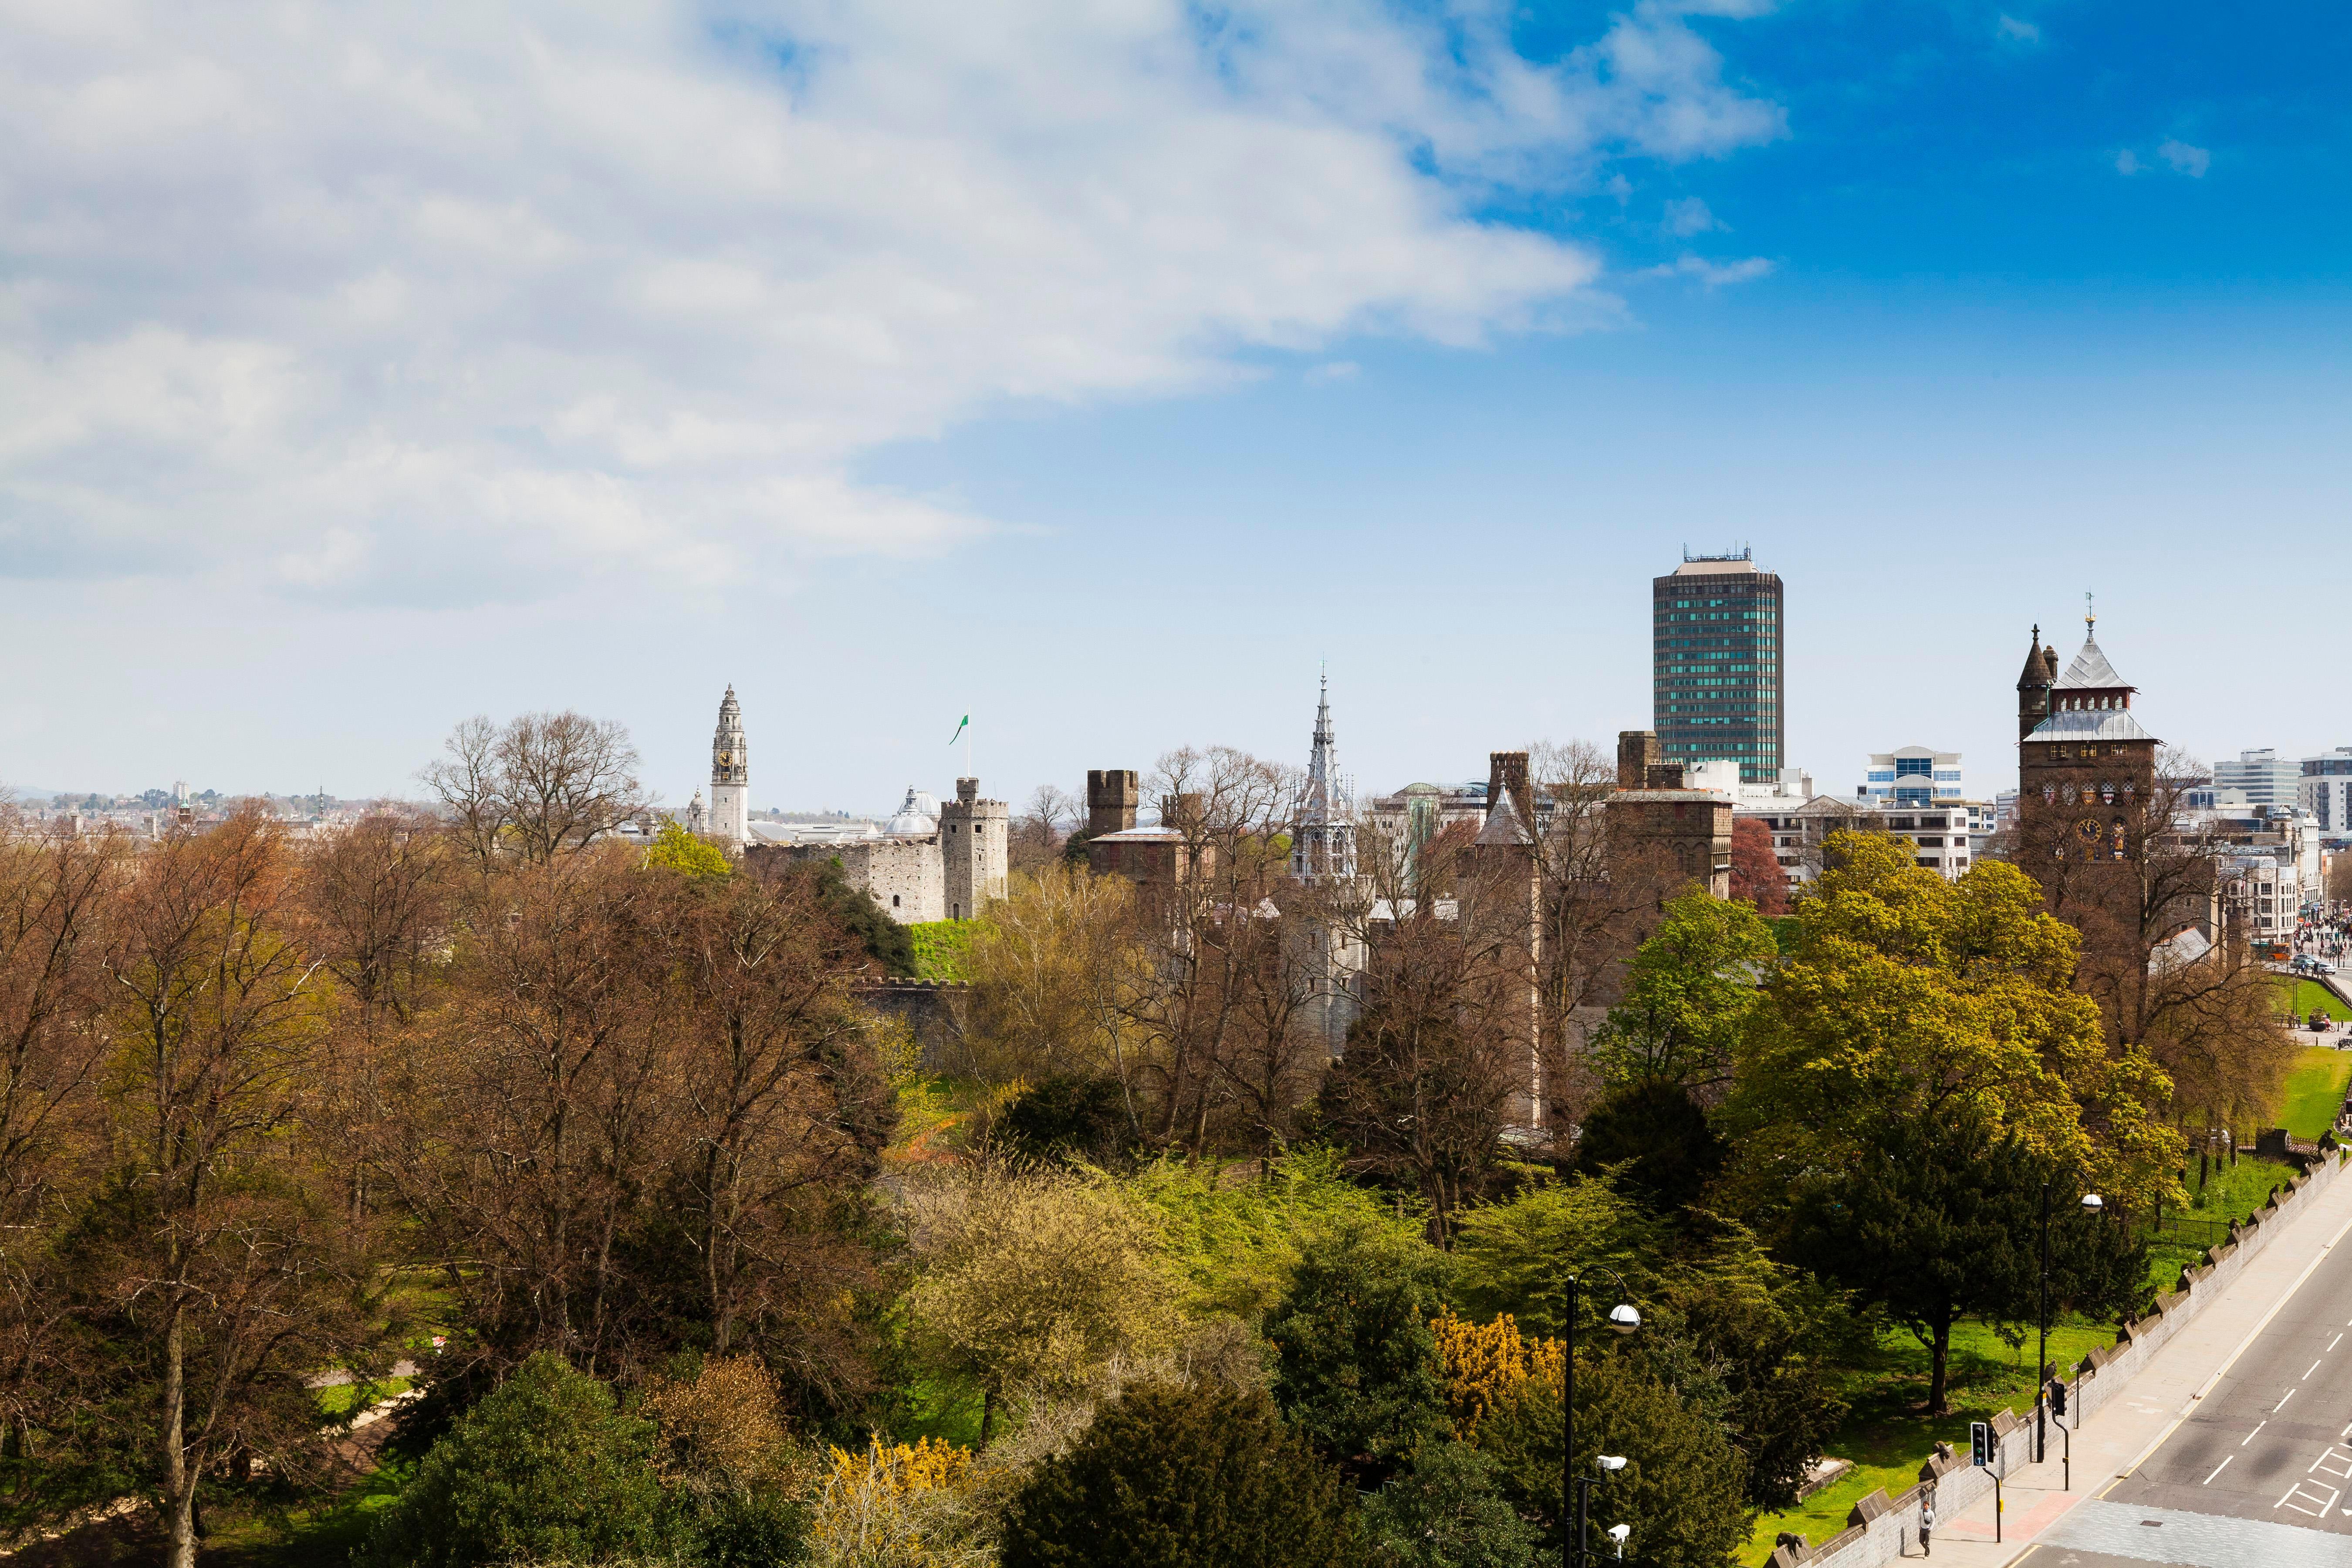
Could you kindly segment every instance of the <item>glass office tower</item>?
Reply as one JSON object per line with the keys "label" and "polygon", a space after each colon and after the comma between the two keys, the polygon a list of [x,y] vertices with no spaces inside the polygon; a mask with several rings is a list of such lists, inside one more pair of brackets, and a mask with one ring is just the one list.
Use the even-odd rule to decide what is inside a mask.
{"label": "glass office tower", "polygon": [[1788,763],[1784,753],[1782,584],[1777,574],[1758,570],[1748,551],[1725,556],[1692,555],[1686,550],[1682,564],[1672,574],[1654,579],[1654,724],[1664,759],[1687,764],[1721,760],[1737,761],[1743,782],[1771,782]]}

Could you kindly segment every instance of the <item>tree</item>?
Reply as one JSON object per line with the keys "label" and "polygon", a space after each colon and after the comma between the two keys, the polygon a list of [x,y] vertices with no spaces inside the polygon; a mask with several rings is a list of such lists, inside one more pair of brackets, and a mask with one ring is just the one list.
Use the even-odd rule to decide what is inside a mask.
{"label": "tree", "polygon": [[816,894],[832,919],[855,936],[869,959],[893,977],[912,978],[918,974],[917,957],[908,928],[891,917],[869,891],[848,884],[837,858],[820,862],[814,870]]}
{"label": "tree", "polygon": [[[1950,1330],[1965,1316],[2014,1323],[2036,1310],[2042,1183],[2061,1183],[2056,1164],[2035,1154],[2018,1133],[1997,1134],[1983,1117],[1961,1112],[1926,1119],[1890,1119],[1874,1131],[1849,1169],[1809,1181],[1797,1204],[1790,1236],[1792,1256],[1884,1308],[1916,1335],[1931,1356],[1927,1413],[1946,1415]],[[2053,1209],[2053,1311],[2066,1303],[2086,1313],[2125,1312],[2140,1304],[2146,1273],[2146,1247],[2126,1227],[2082,1212],[2069,1198],[2072,1184],[2061,1184]]]}
{"label": "tree", "polygon": [[665,818],[653,844],[646,852],[646,864],[693,878],[726,877],[733,868],[722,849],[692,835],[673,818]]}
{"label": "tree", "polygon": [[1759,817],[1735,817],[1730,862],[1730,894],[1732,899],[1749,902],[1761,916],[1778,916],[1789,913],[1787,874],[1776,856],[1772,832]]}
{"label": "tree", "polygon": [[[1717,1568],[1747,1532],[1749,1516],[1744,1494],[1743,1461],[1717,1424],[1672,1384],[1657,1378],[1641,1359],[1622,1350],[1580,1352],[1577,1367],[1574,1474],[1593,1478],[1590,1521],[1594,1534],[1620,1522],[1632,1527],[1627,1549],[1647,1568]],[[1496,1460],[1504,1489],[1521,1511],[1540,1520],[1553,1541],[1572,1515],[1573,1500],[1562,1497],[1561,1358],[1555,1352],[1513,1397],[1479,1423],[1475,1446]],[[1602,1454],[1623,1457],[1627,1465],[1603,1480],[1595,1461]]]}
{"label": "tree", "polygon": [[421,776],[441,804],[459,843],[485,868],[503,854],[534,864],[572,852],[640,816],[651,803],[635,775],[640,760],[623,726],[568,711],[521,715],[499,726],[483,715],[460,722],[445,744],[445,757],[425,768]]}
{"label": "tree", "polygon": [[983,1396],[982,1443],[986,1446],[1003,1399],[1018,1391],[1070,1392],[1116,1355],[1137,1360],[1174,1342],[1173,1288],[1144,1218],[1105,1183],[1060,1173],[980,1170],[919,1193],[914,1240],[925,1268],[909,1298],[918,1347],[941,1370],[979,1385]]}
{"label": "tree", "polygon": [[1411,1468],[1364,1501],[1360,1524],[1371,1561],[1384,1568],[1538,1568],[1547,1559],[1538,1530],[1517,1514],[1499,1489],[1497,1461],[1465,1442],[1426,1441],[1413,1453]]}
{"label": "tree", "polygon": [[264,1458],[280,1473],[299,1468],[317,1423],[299,1374],[366,1354],[375,1325],[371,1241],[364,1221],[322,1183],[329,1163],[310,1120],[327,1012],[317,967],[293,943],[292,859],[270,823],[247,810],[206,832],[173,837],[142,859],[107,961],[119,987],[107,1026],[116,1047],[106,1089],[116,1128],[114,1165],[96,1190],[84,1193],[65,1247],[77,1297],[96,1331],[118,1346],[113,1399],[128,1405],[152,1394],[161,1421],[144,1452],[159,1484],[173,1568],[193,1568],[197,1495],[205,1476],[224,1461]]}
{"label": "tree", "polygon": [[1619,1186],[1660,1214],[1672,1214],[1696,1201],[1706,1185],[1725,1168],[1727,1148],[1685,1088],[1667,1079],[1639,1079],[1614,1089],[1583,1119],[1574,1148],[1576,1170],[1591,1176],[1616,1171]]}
{"label": "tree", "polygon": [[1396,1469],[1422,1441],[1446,1434],[1445,1393],[1431,1324],[1442,1299],[1443,1259],[1430,1248],[1373,1227],[1349,1227],[1318,1237],[1304,1249],[1282,1301],[1270,1315],[1264,1331],[1277,1357],[1272,1393],[1295,1427],[1322,1453],[1360,1480],[1378,1480]]}
{"label": "tree", "polygon": [[1593,1037],[1591,1049],[1608,1079],[1617,1083],[1656,1080],[1695,1089],[1716,1087],[1728,1081],[1738,1041],[1779,949],[1771,930],[1753,909],[1691,889],[1666,901],[1654,934],[1641,943],[1628,967],[1625,996]]}
{"label": "tree", "polygon": [[1050,867],[1012,880],[1007,897],[984,910],[966,946],[964,963],[972,988],[963,1042],[969,1069],[992,1084],[1063,1078],[1105,1079],[1117,1085],[1122,1110],[1138,1137],[1142,1130],[1144,1031],[1134,1021],[1136,997],[1150,980],[1147,957],[1136,928],[1135,888],[1122,877],[1095,878],[1081,867]]}
{"label": "tree", "polygon": [[1737,1082],[1723,1120],[1738,1149],[1748,1214],[1768,1215],[1783,1205],[1805,1170],[1838,1166],[1881,1125],[1976,1115],[1999,1137],[2013,1130],[2031,1151],[2074,1169],[2127,1205],[2151,1202],[2169,1189],[2181,1142],[2158,1118],[2171,1085],[2146,1053],[2126,1043],[2110,1047],[2096,1003],[2074,989],[2077,933],[2043,910],[2041,888],[2013,867],[1986,860],[1950,882],[1878,835],[1838,834],[1826,842],[1830,866],[1799,908],[1796,949],[1765,980],[1763,1003],[1742,1035]]}
{"label": "tree", "polygon": [[1353,1529],[1336,1471],[1320,1461],[1285,1425],[1266,1395],[1257,1391],[1160,1384],[1133,1387],[1100,1415],[1066,1456],[1045,1461],[1012,1505],[1003,1531],[1003,1568],[1340,1568],[1353,1560]]}
{"label": "tree", "polygon": [[401,806],[373,809],[341,830],[312,840],[305,857],[299,888],[308,944],[355,1005],[362,1029],[386,1019],[404,1022],[415,1015],[439,963],[451,911],[451,841],[443,826],[423,812]]}
{"label": "tree", "polygon": [[1041,1162],[1079,1161],[1100,1168],[1118,1164],[1130,1145],[1130,1127],[1120,1103],[1119,1087],[1115,1079],[1055,1075],[1017,1095],[992,1130],[1006,1151],[1017,1158]]}
{"label": "tree", "polygon": [[541,1352],[526,1361],[431,1449],[394,1505],[382,1515],[367,1543],[367,1561],[377,1568],[470,1568],[531,1559],[601,1561],[621,1552],[652,1553],[664,1544],[661,1489],[653,1465],[657,1451],[653,1423],[619,1409],[610,1387],[572,1368],[555,1354]]}

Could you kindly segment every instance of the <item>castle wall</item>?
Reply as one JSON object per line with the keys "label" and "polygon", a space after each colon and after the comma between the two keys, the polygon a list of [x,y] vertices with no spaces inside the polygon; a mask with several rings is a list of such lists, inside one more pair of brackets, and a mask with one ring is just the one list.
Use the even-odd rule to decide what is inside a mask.
{"label": "castle wall", "polygon": [[941,803],[939,839],[943,868],[944,919],[974,919],[985,904],[1005,897],[1009,877],[1009,811],[1005,802],[979,797],[976,779],[958,779],[956,800]]}
{"label": "castle wall", "polygon": [[845,883],[871,893],[885,911],[902,924],[924,923],[946,918],[945,880],[940,837],[888,838],[853,843],[762,847],[754,854],[777,856],[790,865],[812,864],[838,859]]}

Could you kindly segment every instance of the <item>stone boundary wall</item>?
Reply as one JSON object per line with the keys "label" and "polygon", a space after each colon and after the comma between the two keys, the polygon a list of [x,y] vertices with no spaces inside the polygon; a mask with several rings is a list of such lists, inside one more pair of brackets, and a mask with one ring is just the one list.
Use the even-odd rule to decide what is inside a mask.
{"label": "stone boundary wall", "polygon": [[926,1071],[949,1071],[954,1059],[956,1046],[960,1040],[971,987],[965,983],[893,978],[860,982],[854,992],[860,1002],[876,1011],[903,1018],[912,1030],[921,1049],[921,1065]]}
{"label": "stone boundary wall", "polygon": [[[2149,1316],[2121,1327],[2113,1346],[2091,1349],[2067,1384],[2071,1426],[2125,1395],[2132,1379],[2152,1356],[2227,1287],[2285,1226],[2311,1206],[2311,1199],[2339,1178],[2347,1155],[2332,1149],[2315,1159],[2259,1212],[2231,1229],[2229,1240],[2209,1250],[2205,1267],[2182,1270],[2178,1290],[2159,1296]],[[1894,1562],[1915,1542],[1921,1491],[1933,1486],[1938,1520],[1955,1520],[1993,1490],[1989,1470],[1972,1466],[1967,1454],[1931,1457],[1920,1468],[1921,1483],[1891,1500],[1882,1488],[1857,1502],[1844,1531],[1809,1550],[1778,1546],[1766,1561],[1766,1568],[1870,1568]],[[2032,1415],[2004,1410],[1994,1417],[1998,1468],[2006,1477],[2032,1462]]]}

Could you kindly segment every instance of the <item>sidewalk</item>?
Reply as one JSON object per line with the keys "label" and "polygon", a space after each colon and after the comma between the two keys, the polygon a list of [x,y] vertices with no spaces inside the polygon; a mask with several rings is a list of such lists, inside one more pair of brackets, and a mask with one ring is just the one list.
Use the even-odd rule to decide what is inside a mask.
{"label": "sidewalk", "polygon": [[1990,1496],[1958,1515],[1937,1520],[1932,1562],[1946,1568],[2000,1568],[2013,1562],[2075,1504],[2105,1489],[2154,1450],[2240,1350],[2284,1301],[2295,1285],[2352,1229],[2352,1179],[2337,1180],[2253,1259],[2235,1282],[2152,1357],[2123,1397],[2073,1431],[2073,1490],[2061,1489],[2063,1441],[2053,1420],[2044,1464],[2014,1469],[2003,1482],[2002,1541],[1996,1544]]}

